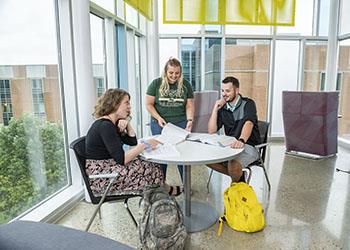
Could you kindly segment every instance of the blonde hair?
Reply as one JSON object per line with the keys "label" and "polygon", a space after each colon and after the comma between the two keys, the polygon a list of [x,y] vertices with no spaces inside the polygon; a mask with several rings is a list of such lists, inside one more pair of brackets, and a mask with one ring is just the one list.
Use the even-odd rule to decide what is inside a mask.
{"label": "blonde hair", "polygon": [[130,95],[127,91],[120,89],[115,88],[113,89],[108,89],[103,95],[99,97],[94,108],[93,116],[96,118],[99,118],[103,116],[108,115],[116,111],[119,107],[121,103],[125,96],[128,96],[130,100]]}
{"label": "blonde hair", "polygon": [[184,86],[183,84],[182,67],[180,61],[175,58],[173,58],[171,57],[166,63],[164,67],[164,69],[161,76],[162,80],[159,90],[160,96],[164,96],[169,93],[169,89],[170,89],[168,80],[167,75],[167,73],[169,66],[175,67],[179,67],[180,69],[180,77],[178,80],[178,86],[176,94],[176,96],[180,97],[183,94],[184,90],[183,91]]}

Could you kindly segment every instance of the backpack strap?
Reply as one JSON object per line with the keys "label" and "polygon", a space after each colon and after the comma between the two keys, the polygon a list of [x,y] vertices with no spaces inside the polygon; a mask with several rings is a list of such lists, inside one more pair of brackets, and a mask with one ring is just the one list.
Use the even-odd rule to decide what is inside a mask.
{"label": "backpack strap", "polygon": [[218,236],[220,236],[222,232],[223,222],[226,222],[226,220],[225,216],[221,216],[219,219],[218,234],[217,232]]}

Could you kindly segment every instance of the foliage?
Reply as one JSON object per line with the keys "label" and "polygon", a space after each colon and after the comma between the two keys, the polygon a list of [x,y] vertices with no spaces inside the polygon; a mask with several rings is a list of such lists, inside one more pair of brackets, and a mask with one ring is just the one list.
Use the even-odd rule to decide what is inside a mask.
{"label": "foliage", "polygon": [[60,124],[50,123],[32,115],[26,114],[19,118],[12,118],[8,126],[0,126],[0,224],[8,221],[22,213],[52,194],[67,184],[67,176],[64,150],[63,131]]}

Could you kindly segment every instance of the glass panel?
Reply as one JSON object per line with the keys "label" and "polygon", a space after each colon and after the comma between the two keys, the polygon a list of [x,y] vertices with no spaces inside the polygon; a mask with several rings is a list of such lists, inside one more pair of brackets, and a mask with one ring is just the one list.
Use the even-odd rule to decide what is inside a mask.
{"label": "glass panel", "polygon": [[295,26],[277,26],[277,33],[279,34],[300,35],[312,35],[313,22],[314,4],[314,0],[306,0],[300,1],[296,0],[295,21]]}
{"label": "glass panel", "polygon": [[[282,115],[282,91],[287,90],[297,90],[298,77],[299,57],[299,53],[300,45],[298,41],[276,41],[276,49],[275,66],[274,81],[273,100],[272,115],[272,119],[271,136],[284,136],[283,122]],[[288,63],[286,63],[286,58],[288,58]]]}
{"label": "glass panel", "polygon": [[123,20],[124,20],[124,1],[122,0],[117,0],[116,2],[117,16]]}
{"label": "glass panel", "polygon": [[159,39],[159,63],[160,61],[159,69],[159,73],[162,74],[165,64],[169,59],[170,57],[174,57],[178,58],[179,57],[178,48],[178,39]]}
{"label": "glass panel", "polygon": [[[58,76],[58,59],[54,1],[40,0],[17,1],[13,0],[2,0],[0,11],[1,34],[0,45],[0,66],[2,74],[0,81],[0,95],[1,99],[0,120],[0,188],[0,224],[5,223],[30,209],[69,184],[70,178],[67,174],[62,123],[60,88]],[[44,117],[37,117],[36,115],[44,113]]]}
{"label": "glass panel", "polygon": [[140,37],[136,36],[134,41],[135,45],[135,87],[136,93],[135,93],[138,98],[136,98],[135,103],[131,103],[134,109],[135,107],[136,111],[133,115],[137,120],[136,124],[138,125],[137,130],[138,128],[138,134],[141,138],[142,134],[141,122],[142,120],[142,108],[140,108],[144,106],[142,105],[141,90],[141,81],[140,77],[141,73],[140,56]]}
{"label": "glass panel", "polygon": [[[95,87],[95,98],[97,99],[101,92],[104,93],[105,83],[105,79],[104,48],[104,20],[101,18],[93,14],[90,14],[91,39],[91,48],[93,68],[93,75]],[[97,85],[102,83],[99,82],[103,80],[103,85]]]}
{"label": "glass panel", "polygon": [[182,25],[178,24],[164,24],[163,21],[163,1],[158,1],[158,10],[159,34],[199,34],[201,30],[201,25],[183,24]]}
{"label": "glass panel", "polygon": [[137,10],[136,10],[132,7],[126,3],[124,1],[125,6],[125,10],[126,22],[127,22],[133,26],[137,28],[139,27],[138,24],[138,14]]}
{"label": "glass panel", "polygon": [[220,25],[204,25],[204,32],[208,34],[221,34],[222,32],[222,26]]}
{"label": "glass panel", "polygon": [[326,69],[327,44],[327,42],[318,42],[310,41],[305,43],[304,70],[303,91],[317,91],[322,90],[322,84],[324,85],[324,73]]}
{"label": "glass panel", "polygon": [[330,0],[320,0],[320,5],[319,22],[318,35],[321,36],[328,36],[329,20],[330,2]]}
{"label": "glass panel", "polygon": [[256,102],[258,117],[261,120],[266,120],[268,92],[268,79],[269,73],[270,51],[270,42],[265,40],[246,40],[226,39],[225,50],[225,76],[235,76],[240,82],[240,93],[244,96],[250,97]]}
{"label": "glass panel", "polygon": [[350,1],[348,0],[343,0],[341,1],[340,16],[340,34],[346,34],[350,33],[350,14],[349,16],[350,10]]}
{"label": "glass panel", "polygon": [[261,26],[255,25],[257,26],[249,25],[226,25],[225,28],[225,33],[227,34],[234,35],[241,34],[246,35],[244,34],[259,35],[268,35],[272,34],[272,28],[269,26]]}
{"label": "glass panel", "polygon": [[216,90],[220,91],[221,87],[221,73],[220,75],[221,69],[221,39],[217,38],[212,38],[210,39],[205,39],[205,76],[204,89],[207,90]]}
{"label": "glass panel", "polygon": [[181,40],[181,58],[183,69],[183,78],[188,80],[191,84],[194,91],[202,89],[201,88],[201,39],[187,39],[187,38]]}
{"label": "glass panel", "polygon": [[139,26],[141,27],[139,27],[142,32],[144,32],[145,35],[147,31],[147,20],[143,15],[139,15],[140,24]]}
{"label": "glass panel", "polygon": [[[350,108],[349,110],[350,102],[350,39],[348,39],[340,42],[339,52],[338,67],[338,78],[341,83],[337,84],[340,89],[339,112],[342,116],[342,118],[338,119],[339,123],[339,129],[338,127],[339,137],[340,137],[350,141]],[[343,77],[339,77],[340,74]]]}
{"label": "glass panel", "polygon": [[90,1],[95,3],[101,7],[114,14],[115,13],[115,9],[114,4],[115,0],[90,0]]}
{"label": "glass panel", "polygon": [[40,117],[45,118],[45,107],[43,93],[43,80],[41,79],[31,79],[32,85],[32,92],[33,108],[33,112],[36,116]]}

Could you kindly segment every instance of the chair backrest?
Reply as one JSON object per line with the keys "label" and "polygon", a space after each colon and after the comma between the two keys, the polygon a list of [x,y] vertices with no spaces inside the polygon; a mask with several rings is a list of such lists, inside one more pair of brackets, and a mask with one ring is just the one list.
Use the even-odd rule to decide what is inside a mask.
{"label": "chair backrest", "polygon": [[[261,143],[267,143],[268,133],[268,131],[270,123],[265,121],[258,121],[258,126],[260,135]],[[260,152],[261,158],[264,163],[265,160],[266,150],[266,146],[260,148]]]}
{"label": "chair backrest", "polygon": [[100,197],[96,197],[94,196],[90,187],[89,179],[86,173],[85,168],[86,159],[85,144],[85,136],[83,136],[73,141],[70,145],[70,147],[74,152],[83,178],[85,186],[87,190],[92,203],[95,204],[99,203]]}
{"label": "chair backrest", "polygon": [[218,92],[216,91],[198,91],[194,92],[194,119],[193,123],[192,132],[205,133],[209,132],[208,131],[208,122],[211,115],[212,110],[215,103],[218,98]]}

